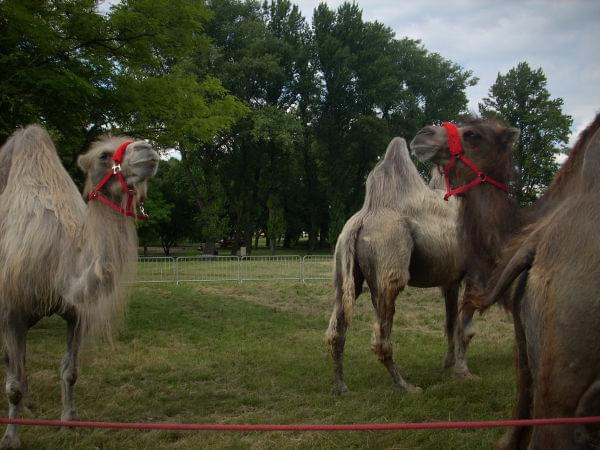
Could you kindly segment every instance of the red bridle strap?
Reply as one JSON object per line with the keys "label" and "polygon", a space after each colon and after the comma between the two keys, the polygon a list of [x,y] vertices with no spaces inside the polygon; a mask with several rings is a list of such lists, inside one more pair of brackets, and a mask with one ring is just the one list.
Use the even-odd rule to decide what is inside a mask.
{"label": "red bridle strap", "polygon": [[[143,208],[143,203],[139,204],[140,214],[135,213],[133,206],[133,200],[136,193],[134,189],[129,188],[121,172],[121,168],[120,164],[122,163],[124,154],[129,144],[133,143],[133,141],[126,141],[119,145],[112,158],[114,162],[113,167],[107,171],[103,178],[99,181],[93,190],[88,195],[88,200],[92,200],[96,199],[117,212],[125,216],[134,217],[140,220],[146,220],[148,217]],[[100,191],[113,176],[117,178],[123,192],[127,194],[127,202],[125,208],[121,207],[103,194]]]}
{"label": "red bridle strap", "polygon": [[[442,126],[446,129],[448,136],[448,143],[450,154],[450,158],[448,162],[444,167],[444,176],[446,191],[443,199],[447,201],[450,196],[461,194],[478,185],[485,182],[489,183],[501,190],[508,192],[507,185],[484,174],[464,153],[458,129],[453,123],[443,121]],[[450,174],[459,160],[472,170],[476,174],[475,178],[466,184],[452,189],[450,178]]]}

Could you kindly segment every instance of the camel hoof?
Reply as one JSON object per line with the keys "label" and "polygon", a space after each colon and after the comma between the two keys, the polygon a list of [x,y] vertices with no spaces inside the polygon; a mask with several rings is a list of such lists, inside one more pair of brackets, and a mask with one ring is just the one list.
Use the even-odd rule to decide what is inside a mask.
{"label": "camel hoof", "polygon": [[421,387],[407,383],[405,384],[398,384],[394,385],[394,388],[400,391],[405,391],[406,393],[413,394],[420,394],[424,391]]}
{"label": "camel hoof", "polygon": [[333,385],[331,392],[332,395],[336,396],[340,396],[346,394],[349,390],[346,384],[342,382],[338,382]]}
{"label": "camel hoof", "polygon": [[424,391],[423,390],[421,387],[413,385],[409,385],[408,387],[407,385],[406,391],[410,394],[420,394]]}
{"label": "camel hoof", "polygon": [[0,443],[0,449],[4,450],[7,449],[17,449],[21,448],[21,443],[19,437],[15,435],[10,436],[5,434]]}

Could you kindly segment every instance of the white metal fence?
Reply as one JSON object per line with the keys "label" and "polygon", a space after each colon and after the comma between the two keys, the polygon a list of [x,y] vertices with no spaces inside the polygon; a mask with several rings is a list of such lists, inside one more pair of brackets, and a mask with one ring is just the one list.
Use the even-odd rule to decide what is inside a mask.
{"label": "white metal fence", "polygon": [[174,258],[168,257],[138,257],[138,270],[136,281],[153,283],[160,282],[176,282],[176,262]]}
{"label": "white metal fence", "polygon": [[139,257],[137,282],[147,283],[172,282],[235,282],[269,280],[293,280],[305,282],[311,280],[331,280],[333,258],[329,255],[307,255],[303,257],[296,255],[277,255],[275,256],[248,256],[244,257],[228,256],[202,256],[173,258],[169,257]]}
{"label": "white metal fence", "polygon": [[302,279],[305,283],[308,280],[332,280],[333,258],[331,255],[307,255],[303,257],[302,264]]}

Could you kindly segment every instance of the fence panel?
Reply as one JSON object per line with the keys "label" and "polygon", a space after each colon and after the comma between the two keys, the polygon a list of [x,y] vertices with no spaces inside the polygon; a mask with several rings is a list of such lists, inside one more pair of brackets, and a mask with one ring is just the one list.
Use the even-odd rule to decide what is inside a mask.
{"label": "fence panel", "polygon": [[300,255],[281,255],[277,256],[250,256],[242,257],[240,263],[240,281],[261,280],[296,280],[300,281],[302,278],[302,261]]}
{"label": "fence panel", "polygon": [[332,280],[333,264],[333,255],[305,255],[302,260],[302,278],[304,282],[307,280]]}
{"label": "fence panel", "polygon": [[170,257],[138,257],[137,275],[136,280],[138,282],[147,283],[176,282],[176,263],[174,258]]}
{"label": "fence panel", "polygon": [[177,270],[177,283],[182,282],[207,282],[230,281],[240,281],[240,266],[239,257],[235,256],[200,256],[196,257],[179,257],[176,262]]}

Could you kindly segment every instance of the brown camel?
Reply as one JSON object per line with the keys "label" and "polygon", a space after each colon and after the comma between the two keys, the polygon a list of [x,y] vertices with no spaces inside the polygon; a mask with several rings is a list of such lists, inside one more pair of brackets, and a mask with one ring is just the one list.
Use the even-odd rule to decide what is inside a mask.
{"label": "brown camel", "polygon": [[[467,345],[474,333],[470,326],[474,308],[470,301],[464,299],[462,313],[459,319],[457,304],[460,284],[465,272],[457,243],[456,223],[457,211],[456,201],[444,203],[441,193],[430,189],[424,182],[410,158],[405,141],[396,137],[388,146],[384,158],[376,165],[367,178],[365,200],[362,208],[347,221],[338,239],[335,251],[334,285],[336,293],[327,335],[334,362],[334,375],[333,394],[342,394],[348,390],[343,378],[343,356],[346,333],[355,299],[361,294],[364,280],[368,284],[375,313],[371,346],[392,377],[395,387],[413,392],[422,390],[403,379],[394,360],[391,337],[396,298],[406,285],[421,287],[441,286],[446,306],[446,328],[448,347],[445,365],[461,376],[469,375],[465,355]],[[465,289],[465,298],[469,298],[469,289]]]}
{"label": "brown camel", "polygon": [[[39,126],[33,125],[16,132],[0,150],[0,325],[6,356],[6,391],[9,404],[9,418],[18,418],[26,395],[25,351],[27,331],[43,317],[58,313],[67,323],[67,350],[61,363],[62,420],[76,420],[73,389],[77,378],[79,345],[85,336],[109,331],[112,319],[122,306],[124,282],[136,258],[137,238],[134,218],[136,206],[145,194],[147,179],[155,174],[158,166],[158,154],[144,141],[133,141],[120,137],[105,137],[94,143],[89,151],[79,157],[78,164],[86,174],[85,194],[91,199],[87,205],[59,160],[56,150],[47,132]],[[1,443],[2,448],[19,448],[20,442],[15,425],[9,425]]]}
{"label": "brown camel", "polygon": [[[517,372],[519,388],[515,414],[517,418],[534,418],[600,415],[600,409],[600,331],[597,325],[600,319],[597,303],[600,290],[600,249],[597,225],[600,215],[600,199],[598,192],[600,167],[600,114],[583,133],[545,195],[530,210],[520,211],[501,189],[493,184],[484,182],[463,193],[463,206],[460,213],[462,228],[461,238],[472,254],[481,251],[476,262],[480,268],[477,279],[491,291],[489,304],[501,300],[513,313],[515,327]],[[513,169],[510,161],[512,142],[516,137],[516,131],[491,122],[476,120],[461,125],[458,130],[464,157],[472,161],[485,177],[507,184]],[[600,445],[599,427],[565,425],[549,427],[516,428],[507,433],[501,443],[502,448],[590,448]],[[411,144],[413,151],[421,158],[430,159],[439,164],[447,164],[451,159],[448,141],[451,131],[441,127],[427,127],[420,131]],[[474,176],[466,166],[457,161],[454,170],[447,172],[454,186],[470,183]]]}

